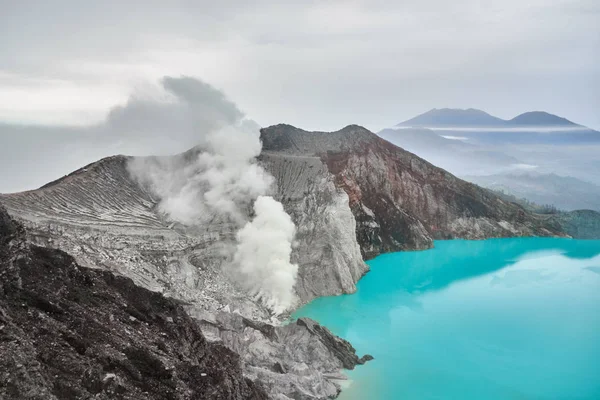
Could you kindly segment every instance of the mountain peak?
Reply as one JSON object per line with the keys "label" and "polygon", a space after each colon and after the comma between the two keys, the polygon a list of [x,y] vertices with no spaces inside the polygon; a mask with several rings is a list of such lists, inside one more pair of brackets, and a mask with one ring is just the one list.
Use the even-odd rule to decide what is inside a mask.
{"label": "mountain peak", "polygon": [[547,126],[580,126],[565,118],[552,114],[542,111],[533,111],[531,112],[526,112],[517,116],[509,121],[507,121],[511,124],[516,125],[524,125]]}
{"label": "mountain peak", "polygon": [[263,144],[263,150],[268,151],[282,151],[290,153],[296,153],[308,155],[312,155],[329,151],[340,151],[343,149],[354,149],[358,148],[364,144],[375,140],[379,140],[378,136],[362,126],[356,125],[349,125],[337,131],[329,132],[322,132],[318,131],[312,132],[308,131],[285,124],[280,124],[261,129],[261,140]]}
{"label": "mountain peak", "polygon": [[396,126],[430,127],[465,126],[496,126],[505,122],[499,118],[493,116],[482,110],[472,108],[464,109],[457,109],[445,108],[439,109],[435,108],[399,124]]}
{"label": "mountain peak", "polygon": [[464,109],[459,109],[445,108],[439,109],[435,108],[413,118],[395,125],[399,127],[450,128],[493,128],[538,127],[556,127],[565,128],[582,126],[562,117],[542,111],[533,111],[523,113],[509,120],[505,120],[491,115],[484,111],[472,108]]}

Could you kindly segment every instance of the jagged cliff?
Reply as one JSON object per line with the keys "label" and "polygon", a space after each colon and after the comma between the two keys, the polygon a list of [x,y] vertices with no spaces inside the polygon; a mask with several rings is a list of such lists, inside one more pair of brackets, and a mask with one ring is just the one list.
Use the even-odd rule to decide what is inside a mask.
{"label": "jagged cliff", "polygon": [[368,269],[361,256],[360,248],[356,240],[356,222],[349,206],[347,194],[341,189],[336,187],[334,178],[319,158],[299,155],[292,156],[282,153],[263,152],[260,157],[261,164],[276,178],[276,191],[273,195],[283,203],[286,210],[297,226],[296,241],[297,245],[292,255],[292,261],[300,266],[296,290],[303,302],[319,296],[355,292],[355,284]]}
{"label": "jagged cliff", "polygon": [[364,258],[371,258],[383,252],[428,248],[432,246],[432,240],[456,238],[479,239],[490,237],[563,235],[559,226],[528,212],[517,205],[503,200],[486,190],[462,180],[414,155],[384,140],[362,127],[352,125],[334,133],[309,132],[287,125],[277,125],[262,130],[263,154],[282,154],[291,159],[298,156],[319,158],[333,177],[336,187],[343,189],[348,195],[350,208],[357,222],[356,235]]}

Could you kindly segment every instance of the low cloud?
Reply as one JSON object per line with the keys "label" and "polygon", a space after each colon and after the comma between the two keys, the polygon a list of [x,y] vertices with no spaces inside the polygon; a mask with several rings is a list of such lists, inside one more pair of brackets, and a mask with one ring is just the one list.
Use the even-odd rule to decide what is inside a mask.
{"label": "low cloud", "polygon": [[[244,156],[254,157],[261,150],[258,138],[258,126],[254,123],[244,119],[244,113],[220,91],[205,82],[189,77],[164,77],[156,84],[141,85],[124,104],[111,108],[102,122],[86,126],[56,126],[4,124],[0,123],[0,134],[2,138],[0,149],[0,163],[5,174],[0,175],[0,192],[10,192],[33,189],[73,171],[89,163],[110,155],[123,154],[138,156],[153,155],[168,155],[184,151],[196,145],[218,147],[222,145],[230,146],[226,153],[243,151],[252,153]],[[220,130],[237,124],[245,130],[252,130],[255,137],[251,141],[237,136],[234,140],[216,135]],[[218,144],[219,139],[226,143]]]}

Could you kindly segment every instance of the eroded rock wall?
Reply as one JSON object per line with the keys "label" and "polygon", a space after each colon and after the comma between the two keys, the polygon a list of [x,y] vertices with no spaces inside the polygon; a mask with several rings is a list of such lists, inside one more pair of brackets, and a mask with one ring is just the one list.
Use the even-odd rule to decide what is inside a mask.
{"label": "eroded rock wall", "polygon": [[356,282],[369,270],[362,258],[360,248],[356,240],[356,221],[349,207],[348,195],[342,190],[336,187],[332,176],[318,157],[298,156],[266,152],[261,155],[261,163],[276,179],[276,198],[283,203],[287,213],[291,216],[297,227],[295,246],[291,261],[300,265],[296,290],[303,304],[319,296],[354,292]]}

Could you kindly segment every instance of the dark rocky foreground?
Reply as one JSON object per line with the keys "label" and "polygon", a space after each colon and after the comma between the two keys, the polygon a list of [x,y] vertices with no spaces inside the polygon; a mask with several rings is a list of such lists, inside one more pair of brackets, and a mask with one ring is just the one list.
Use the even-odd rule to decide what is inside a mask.
{"label": "dark rocky foreground", "polygon": [[[32,245],[27,241],[25,229],[11,218],[0,204],[0,355],[0,399],[268,399],[322,399],[335,397],[341,391],[337,381],[345,378],[338,372],[343,368],[351,369],[373,358],[367,355],[359,358],[351,345],[314,321],[304,318],[285,326],[275,326],[248,319],[236,313],[199,314],[197,309],[187,306],[196,316],[192,319],[182,303],[135,285],[132,280],[104,270],[81,267],[64,251]],[[210,334],[210,341],[203,335]]]}
{"label": "dark rocky foreground", "polygon": [[24,241],[24,229],[14,222],[0,205],[0,355],[0,399],[81,399],[86,398],[111,399],[267,399],[262,387],[243,377],[238,355],[222,345],[207,342],[196,323],[177,302],[133,284],[131,280],[106,271],[88,269],[78,266],[72,257],[62,251],[34,246]]}
{"label": "dark rocky foreground", "polygon": [[337,397],[340,391],[339,381],[346,379],[341,373],[342,368],[351,369],[374,358],[369,355],[358,357],[354,348],[349,342],[334,335],[326,328],[307,318],[300,318],[294,323],[275,327],[271,325],[247,319],[235,313],[218,313],[213,316],[204,316],[196,315],[203,331],[208,338],[217,337],[228,347],[232,349],[241,356],[244,362],[245,374],[253,380],[261,382],[272,398],[279,400],[295,399],[300,400],[330,399]]}

